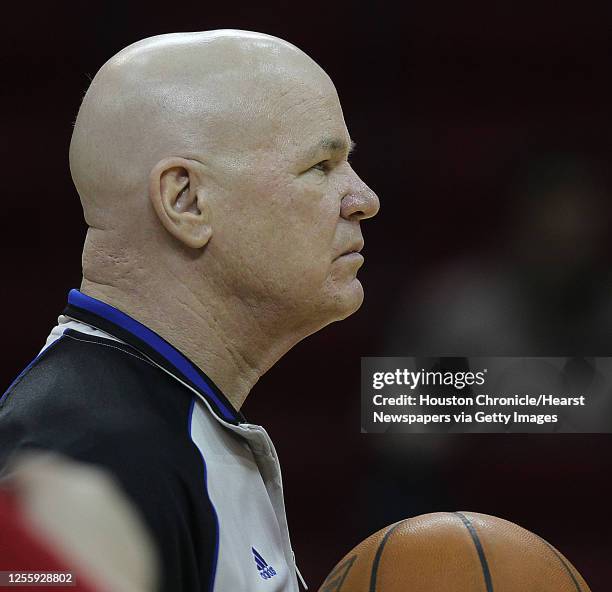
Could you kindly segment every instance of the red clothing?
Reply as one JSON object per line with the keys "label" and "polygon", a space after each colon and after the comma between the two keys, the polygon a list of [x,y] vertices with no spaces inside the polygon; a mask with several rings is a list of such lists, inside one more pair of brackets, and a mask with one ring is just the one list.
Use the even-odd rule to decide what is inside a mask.
{"label": "red clothing", "polygon": [[25,521],[19,501],[15,495],[8,491],[0,488],[0,571],[22,572],[73,572],[75,584],[68,586],[55,585],[51,586],[42,584],[32,585],[12,585],[4,588],[0,583],[0,590],[7,590],[39,592],[51,591],[64,592],[100,592],[83,575],[70,566],[68,562],[51,548],[47,542],[37,535],[33,528]]}

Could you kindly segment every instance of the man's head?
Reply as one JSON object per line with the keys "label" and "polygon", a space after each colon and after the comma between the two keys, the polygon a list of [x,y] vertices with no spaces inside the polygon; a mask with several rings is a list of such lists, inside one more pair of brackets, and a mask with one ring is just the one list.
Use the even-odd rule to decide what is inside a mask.
{"label": "man's head", "polygon": [[157,297],[151,290],[166,290],[173,281],[187,286],[191,292],[251,311],[269,321],[274,319],[288,330],[311,332],[358,309],[364,294],[355,274],[363,261],[360,255],[345,255],[363,245],[359,221],[377,214],[378,198],[356,174],[347,160],[352,145],[334,85],[324,71],[297,47],[275,37],[243,31],[221,30],[207,32],[164,35],[140,41],[118,53],[100,69],[86,95],[77,118],[70,151],[71,170],[90,227],[83,255],[84,275],[89,281],[112,284]]}

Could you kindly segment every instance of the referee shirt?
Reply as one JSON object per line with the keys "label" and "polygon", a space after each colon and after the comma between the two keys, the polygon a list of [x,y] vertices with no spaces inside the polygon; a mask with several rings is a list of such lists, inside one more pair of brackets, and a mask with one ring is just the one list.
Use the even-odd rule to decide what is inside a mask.
{"label": "referee shirt", "polygon": [[76,290],[70,291],[67,305],[41,352],[19,375],[0,399],[0,462],[3,467],[13,453],[29,447],[61,452],[78,460],[102,465],[115,475],[149,527],[159,550],[163,592],[298,592],[297,571],[287,529],[280,469],[276,452],[264,428],[248,423],[214,384],[197,366],[152,330],[115,308]]}

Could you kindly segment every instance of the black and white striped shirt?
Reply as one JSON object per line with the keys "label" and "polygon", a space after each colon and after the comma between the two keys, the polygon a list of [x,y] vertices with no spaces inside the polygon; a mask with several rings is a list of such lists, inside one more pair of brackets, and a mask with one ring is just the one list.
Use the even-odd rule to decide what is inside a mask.
{"label": "black and white striped shirt", "polygon": [[278,458],[270,438],[262,427],[248,423],[211,380],[179,351],[147,327],[112,306],[71,289],[67,305],[38,356],[19,375],[0,399],[0,461],[3,467],[12,453],[29,446],[61,452],[75,459],[100,465],[113,472],[149,526],[160,551],[163,592],[298,592],[295,563],[288,532]]}

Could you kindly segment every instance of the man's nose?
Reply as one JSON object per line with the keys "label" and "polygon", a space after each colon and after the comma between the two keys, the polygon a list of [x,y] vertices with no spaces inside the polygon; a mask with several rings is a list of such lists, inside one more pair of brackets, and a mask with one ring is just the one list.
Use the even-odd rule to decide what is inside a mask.
{"label": "man's nose", "polygon": [[379,199],[375,192],[362,182],[359,187],[355,188],[347,193],[343,198],[341,204],[341,216],[346,219],[358,221],[375,216],[379,210],[380,206]]}

